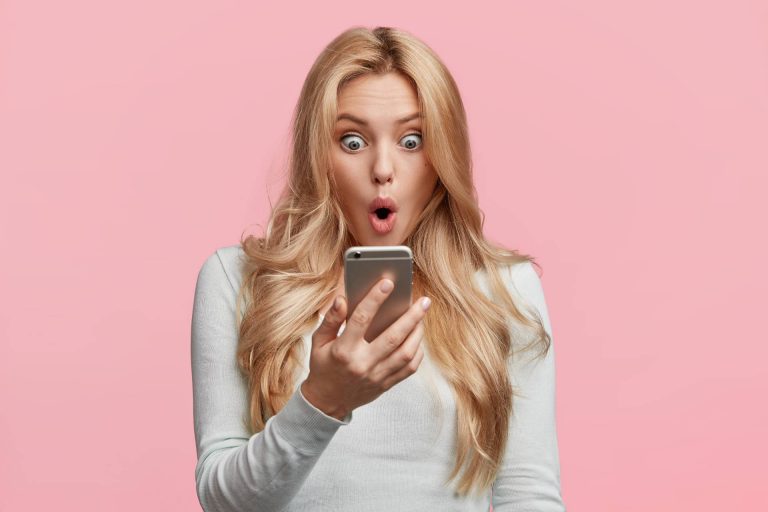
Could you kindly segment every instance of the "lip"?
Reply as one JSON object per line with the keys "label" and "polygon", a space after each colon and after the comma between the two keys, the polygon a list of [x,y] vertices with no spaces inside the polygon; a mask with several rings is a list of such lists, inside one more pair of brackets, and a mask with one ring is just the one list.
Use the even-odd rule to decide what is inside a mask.
{"label": "lip", "polygon": [[396,201],[391,197],[376,197],[369,205],[369,213],[374,213],[377,209],[381,208],[385,208],[389,209],[392,213],[397,212],[399,208]]}
{"label": "lip", "polygon": [[385,234],[390,232],[393,228],[397,215],[395,211],[391,211],[386,219],[379,219],[375,212],[369,212],[369,221],[372,227],[376,233],[381,234]]}

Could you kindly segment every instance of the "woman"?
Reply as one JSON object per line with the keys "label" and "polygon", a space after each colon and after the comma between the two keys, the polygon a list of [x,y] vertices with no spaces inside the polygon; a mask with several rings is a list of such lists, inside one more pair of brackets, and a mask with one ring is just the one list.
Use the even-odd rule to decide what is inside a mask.
{"label": "woman", "polygon": [[[308,74],[295,111],[289,183],[272,213],[264,238],[247,237],[238,245],[218,249],[204,262],[197,280],[192,325],[192,358],[198,497],[205,511],[323,511],[327,510],[438,511],[520,510],[563,511],[555,423],[554,357],[549,320],[541,284],[529,257],[485,241],[473,182],[465,113],[455,81],[429,46],[407,33],[382,26],[373,30],[356,27],[342,33],[323,50]],[[414,253],[412,308],[375,340],[364,340],[361,333],[389,292],[377,283],[346,321],[342,254],[349,245],[408,245]],[[382,221],[372,213],[378,197],[391,211]]]}

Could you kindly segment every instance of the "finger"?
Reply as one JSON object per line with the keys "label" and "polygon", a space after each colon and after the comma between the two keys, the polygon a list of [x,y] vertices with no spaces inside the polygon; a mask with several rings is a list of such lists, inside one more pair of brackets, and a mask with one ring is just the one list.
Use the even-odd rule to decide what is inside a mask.
{"label": "finger", "polygon": [[398,348],[387,357],[376,363],[373,378],[379,380],[384,380],[399,370],[410,362],[414,358],[416,353],[420,349],[424,334],[424,328],[423,321],[420,321]]}
{"label": "finger", "polygon": [[423,348],[420,345],[413,359],[410,361],[400,369],[385,379],[382,386],[387,390],[416,372],[422,361],[424,356]]}
{"label": "finger", "polygon": [[349,315],[345,329],[345,335],[348,331],[350,334],[348,339],[356,341],[362,340],[367,329],[382,303],[385,301],[394,287],[392,280],[384,278],[378,281],[371,288],[366,295]]}
{"label": "finger", "polygon": [[312,343],[318,346],[322,346],[331,341],[337,338],[339,328],[346,318],[346,310],[347,306],[345,298],[342,294],[336,297],[333,305],[326,313],[321,324],[315,331],[312,336]]}
{"label": "finger", "polygon": [[[411,305],[409,309],[394,322],[371,343],[371,353],[376,361],[380,361],[385,359],[399,347],[403,340],[426,315],[426,310],[424,307],[424,300],[427,297],[422,297]],[[428,310],[429,304],[426,305]]]}

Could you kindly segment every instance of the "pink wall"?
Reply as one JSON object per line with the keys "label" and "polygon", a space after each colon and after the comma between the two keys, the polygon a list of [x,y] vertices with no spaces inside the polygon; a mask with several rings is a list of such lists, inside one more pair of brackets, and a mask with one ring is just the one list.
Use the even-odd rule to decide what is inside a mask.
{"label": "pink wall", "polygon": [[571,511],[765,510],[766,408],[756,406],[768,394],[766,333],[761,321],[768,291],[765,193],[768,186],[768,5],[757,1],[527,2],[505,8],[481,1],[450,8],[443,2],[382,2],[380,8],[334,1],[300,8],[241,2],[44,2],[6,0],[0,10],[0,290],[0,511],[76,510],[81,511],[197,510],[189,342],[192,298],[198,266],[217,247],[236,243],[243,229],[258,232],[281,185],[280,167],[291,111],[311,62],[329,39],[352,24],[399,26],[423,38],[443,57],[462,89],[469,116],[478,188],[488,237],[539,257],[557,348],[558,423],[564,500]]}

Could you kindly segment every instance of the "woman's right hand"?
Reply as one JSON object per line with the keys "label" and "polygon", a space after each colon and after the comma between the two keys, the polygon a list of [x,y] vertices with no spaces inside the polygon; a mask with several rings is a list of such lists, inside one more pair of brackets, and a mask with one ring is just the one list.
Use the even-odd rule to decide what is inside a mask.
{"label": "woman's right hand", "polygon": [[[342,334],[337,337],[338,330],[346,318],[347,310],[346,298],[342,295],[336,298],[337,308],[331,308],[326,314],[322,323],[313,334],[308,376],[301,386],[301,391],[307,401],[328,415],[341,420],[352,410],[372,401],[396,384],[416,372],[424,354],[421,345],[423,334],[423,318],[429,305],[429,299],[423,297],[413,303],[405,313],[370,343],[364,339],[364,334],[376,313],[393,288],[391,279],[381,279],[369,291],[352,313]],[[422,305],[423,300],[427,301],[426,309]]]}

